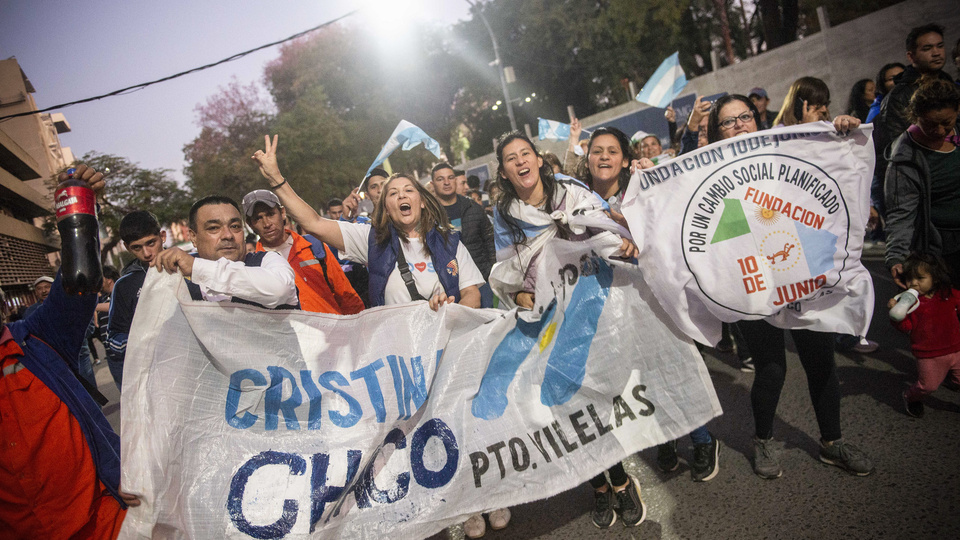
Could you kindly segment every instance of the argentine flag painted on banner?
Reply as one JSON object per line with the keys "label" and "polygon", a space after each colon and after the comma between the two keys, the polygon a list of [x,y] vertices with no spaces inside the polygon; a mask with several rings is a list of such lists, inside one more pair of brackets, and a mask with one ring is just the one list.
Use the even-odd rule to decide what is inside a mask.
{"label": "argentine flag painted on banner", "polygon": [[636,100],[659,108],[666,108],[680,93],[687,83],[684,71],[679,63],[678,52],[675,52],[661,63],[661,64],[650,78],[636,97]]}
{"label": "argentine flag painted on banner", "polygon": [[441,151],[439,143],[428,135],[420,128],[413,124],[402,119],[368,170],[365,176],[368,176],[373,169],[385,161],[396,149],[402,147],[403,151],[408,151],[423,142],[425,148],[435,155],[437,158],[441,158]]}
{"label": "argentine flag painted on banner", "polygon": [[539,140],[551,139],[552,140],[564,140],[569,139],[571,129],[569,124],[559,122],[542,118],[538,118],[538,122]]}

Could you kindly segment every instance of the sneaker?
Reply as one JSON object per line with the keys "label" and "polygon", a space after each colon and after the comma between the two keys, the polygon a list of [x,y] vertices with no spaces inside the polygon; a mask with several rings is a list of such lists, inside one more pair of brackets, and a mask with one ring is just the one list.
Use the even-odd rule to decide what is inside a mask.
{"label": "sneaker", "polygon": [[511,518],[511,512],[509,508],[503,508],[491,512],[488,517],[492,530],[501,530],[507,527]]}
{"label": "sneaker", "polygon": [[694,444],[694,460],[691,466],[691,476],[694,481],[701,482],[706,482],[712,480],[719,473],[719,461],[720,445],[718,440],[711,434],[711,442],[702,444]]}
{"label": "sneaker", "polygon": [[821,442],[820,454],[819,458],[821,462],[841,468],[854,475],[859,476],[867,476],[873,472],[874,468],[872,463],[859,448],[840,439],[830,445],[826,445]]}
{"label": "sneaker", "polygon": [[865,354],[871,353],[875,351],[879,348],[879,344],[875,341],[869,340],[862,336],[859,341],[853,348],[854,351],[858,353]]}
{"label": "sneaker", "polygon": [[671,472],[676,471],[679,467],[679,460],[677,450],[678,443],[676,439],[657,446],[657,464],[659,469],[663,472]]}
{"label": "sneaker", "polygon": [[744,372],[751,373],[755,372],[755,366],[752,357],[745,358],[741,362],[740,371]]}
{"label": "sneaker", "polygon": [[486,523],[482,514],[475,514],[468,519],[464,524],[464,533],[466,538],[475,539],[483,537],[486,531]]}
{"label": "sneaker", "polygon": [[766,479],[773,479],[778,478],[782,475],[782,471],[776,451],[773,447],[773,439],[765,439],[754,438],[754,448],[755,452],[754,461],[754,472],[760,477]]}
{"label": "sneaker", "polygon": [[907,394],[904,392],[902,395],[905,411],[909,416],[916,418],[922,418],[924,415],[924,405],[922,401],[908,401]]}
{"label": "sneaker", "polygon": [[595,491],[595,507],[592,513],[592,521],[595,526],[601,529],[609,528],[616,522],[617,514],[615,509],[613,489],[609,485],[606,491]]}
{"label": "sneaker", "polygon": [[622,491],[616,491],[615,494],[617,501],[617,511],[625,526],[630,527],[634,527],[639,525],[645,520],[647,511],[646,506],[642,500],[641,495],[641,489],[638,480],[631,476],[629,484]]}

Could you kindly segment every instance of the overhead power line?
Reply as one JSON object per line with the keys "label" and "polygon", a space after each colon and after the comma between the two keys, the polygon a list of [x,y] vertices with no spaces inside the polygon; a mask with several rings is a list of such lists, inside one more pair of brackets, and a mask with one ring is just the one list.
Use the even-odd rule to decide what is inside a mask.
{"label": "overhead power line", "polygon": [[283,39],[262,45],[246,51],[238,53],[224,59],[165,77],[151,81],[130,86],[100,95],[64,103],[37,110],[18,113],[0,117],[1,122],[9,119],[43,113],[72,106],[143,89],[153,85],[175,79],[190,74],[208,69],[229,62],[236,60],[258,51],[293,40],[320,29],[340,21],[357,13],[361,9],[356,9],[336,18],[309,29],[300,32]]}

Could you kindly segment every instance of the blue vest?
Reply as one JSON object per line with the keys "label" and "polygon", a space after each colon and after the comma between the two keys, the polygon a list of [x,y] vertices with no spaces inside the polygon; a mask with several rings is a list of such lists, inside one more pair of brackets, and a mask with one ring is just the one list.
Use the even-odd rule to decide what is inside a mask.
{"label": "blue vest", "polygon": [[[244,259],[245,266],[252,267],[260,267],[263,258],[267,252],[263,251],[261,252],[247,253]],[[199,285],[189,280],[185,280],[192,299],[198,301],[203,300],[202,290]],[[231,302],[256,306],[267,309],[263,305],[237,297],[232,297]],[[296,305],[280,305],[273,309],[299,310],[300,306],[298,302]]]}
{"label": "blue vest", "polygon": [[[400,239],[394,227],[388,223],[391,237],[388,243],[377,244],[375,237],[375,229],[371,228],[368,238],[369,296],[371,307],[385,305],[385,289],[389,277],[396,267],[400,245]],[[456,260],[456,254],[459,243],[459,233],[450,232],[445,243],[442,234],[433,227],[427,234],[425,240],[430,252],[436,274],[447,295],[454,297],[456,302],[460,302],[459,273],[459,264]]]}

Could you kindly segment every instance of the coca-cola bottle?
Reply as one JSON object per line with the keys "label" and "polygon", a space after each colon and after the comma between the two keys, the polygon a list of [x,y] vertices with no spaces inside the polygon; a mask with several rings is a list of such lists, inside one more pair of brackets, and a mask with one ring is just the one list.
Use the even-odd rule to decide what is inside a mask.
{"label": "coca-cola bottle", "polygon": [[96,214],[96,195],[84,180],[74,178],[75,168],[67,171],[69,178],[58,186],[55,195],[55,210],[61,241],[62,262],[61,269],[63,289],[69,294],[80,294],[99,293],[102,285],[102,270],[100,260],[100,248],[99,229]]}

